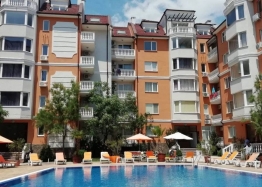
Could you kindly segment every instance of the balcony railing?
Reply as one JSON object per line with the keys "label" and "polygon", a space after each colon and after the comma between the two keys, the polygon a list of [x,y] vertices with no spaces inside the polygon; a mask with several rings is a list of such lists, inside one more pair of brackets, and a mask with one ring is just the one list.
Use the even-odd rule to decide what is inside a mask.
{"label": "balcony railing", "polygon": [[94,57],[92,56],[81,56],[80,65],[94,65]]}
{"label": "balcony railing", "polygon": [[117,69],[116,72],[113,73],[113,76],[126,77],[134,77],[135,75],[135,70],[120,69]]}
{"label": "balcony railing", "polygon": [[217,57],[217,47],[213,48],[208,54],[208,59],[211,59],[215,57],[216,55]]}
{"label": "balcony railing", "polygon": [[219,98],[220,98],[220,89],[219,91],[212,93],[210,96],[211,101],[213,101]]}
{"label": "balcony railing", "polygon": [[95,33],[93,32],[81,32],[81,40],[84,41],[94,41],[95,39]]}
{"label": "balcony railing", "polygon": [[94,87],[94,82],[92,81],[80,81],[80,90],[83,91],[89,91],[93,89]]}
{"label": "balcony railing", "polygon": [[119,98],[125,98],[129,95],[127,94],[130,94],[135,97],[136,96],[136,92],[134,91],[118,91],[117,90],[116,95],[118,95]]}
{"label": "balcony railing", "polygon": [[135,55],[135,50],[133,49],[122,49],[114,48],[116,49],[112,49],[112,55],[117,56],[121,56],[134,57]]}
{"label": "balcony railing", "polygon": [[93,117],[93,108],[92,107],[84,108],[86,107],[81,107],[80,110],[80,114],[82,118]]}
{"label": "balcony railing", "polygon": [[37,3],[35,1],[31,0],[2,0],[1,2],[1,6],[8,6],[23,7],[27,7],[31,8],[35,10],[37,9]]}
{"label": "balcony railing", "polygon": [[195,34],[196,33],[194,28],[192,27],[184,27],[180,26],[182,27],[173,27],[169,29],[169,34],[180,33],[191,33]]}
{"label": "balcony railing", "polygon": [[218,120],[222,118],[222,115],[221,114],[218,114],[211,116],[211,119],[214,120]]}

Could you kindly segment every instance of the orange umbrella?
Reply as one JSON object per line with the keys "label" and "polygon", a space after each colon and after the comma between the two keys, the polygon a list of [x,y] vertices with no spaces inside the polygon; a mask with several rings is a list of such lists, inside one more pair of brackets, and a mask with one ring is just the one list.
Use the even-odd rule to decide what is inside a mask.
{"label": "orange umbrella", "polygon": [[[152,138],[150,138],[140,133],[138,134],[137,134],[126,139],[129,140],[152,140]],[[139,151],[140,149],[140,143],[139,145]]]}
{"label": "orange umbrella", "polygon": [[0,143],[12,143],[14,142],[10,140],[6,138],[5,138],[2,136],[0,136]]}

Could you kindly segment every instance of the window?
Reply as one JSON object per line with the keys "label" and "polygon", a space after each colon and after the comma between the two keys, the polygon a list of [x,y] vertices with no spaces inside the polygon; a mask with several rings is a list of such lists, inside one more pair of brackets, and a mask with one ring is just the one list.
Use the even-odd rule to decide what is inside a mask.
{"label": "window", "polygon": [[260,42],[262,42],[262,30],[260,30]]}
{"label": "window", "polygon": [[43,23],[43,31],[49,31],[49,27],[50,23],[49,20],[44,20]]}
{"label": "window", "polygon": [[93,22],[100,22],[100,18],[90,18],[90,21]]}
{"label": "window", "polygon": [[24,25],[25,23],[25,12],[13,11],[6,11],[6,19],[5,23],[8,24],[13,24]]}
{"label": "window", "polygon": [[146,104],[146,112],[152,114],[158,114],[159,112],[159,105],[157,104]]}
{"label": "window", "polygon": [[205,64],[201,64],[201,70],[202,72],[206,72],[206,65]]}
{"label": "window", "polygon": [[252,90],[246,90],[245,93],[246,97],[246,101],[247,105],[252,105],[254,104],[250,102],[250,98],[252,95]]}
{"label": "window", "polygon": [[151,129],[153,128],[150,126],[146,126],[146,135],[149,136],[154,136],[154,135]]}
{"label": "window", "polygon": [[229,132],[228,136],[230,136],[227,138],[232,138],[236,137],[236,133],[235,128],[234,126],[230,126],[232,127],[228,127],[228,134]]}
{"label": "window", "polygon": [[30,75],[30,66],[25,65],[24,68],[24,78],[25,78],[29,79]]}
{"label": "window", "polygon": [[178,59],[173,59],[173,69],[195,69],[196,67],[196,60],[192,58],[176,58]]}
{"label": "window", "polygon": [[21,93],[19,92],[1,92],[1,98],[0,96],[1,101],[1,105],[4,106],[20,106],[20,97]]}
{"label": "window", "polygon": [[24,38],[16,37],[5,37],[4,48],[4,50],[10,50],[23,51],[23,48]]}
{"label": "window", "polygon": [[39,108],[43,108],[46,104],[46,97],[44,96],[40,96],[39,103]]}
{"label": "window", "polygon": [[203,53],[205,52],[205,44],[201,43],[200,46],[200,52]]}
{"label": "window", "polygon": [[177,90],[184,91],[197,91],[197,81],[193,79],[178,79],[180,80],[175,80],[173,81],[174,85],[174,90],[177,91]]}
{"label": "window", "polygon": [[209,114],[209,108],[207,104],[204,104],[204,114]]}
{"label": "window", "polygon": [[235,8],[226,16],[227,20],[227,26],[229,26],[233,24],[236,20],[239,20],[244,18],[244,5],[240,5]]}
{"label": "window", "polygon": [[151,42],[144,42],[144,50],[147,51],[156,51],[157,49],[157,42],[153,41],[149,41]]}
{"label": "window", "polygon": [[228,53],[225,53],[223,56],[223,60],[224,64],[227,64],[228,62]]}
{"label": "window", "polygon": [[41,81],[45,81],[46,83],[47,79],[47,70],[41,70]]}
{"label": "window", "polygon": [[225,32],[222,32],[221,37],[222,39],[222,43],[226,41],[226,36]]}
{"label": "window", "polygon": [[247,60],[245,61],[241,61],[238,63],[232,66],[230,72],[231,70],[232,81],[239,78],[243,76],[247,76],[250,75],[249,61]]}
{"label": "window", "polygon": [[118,49],[131,49],[132,46],[130,45],[118,45]]}
{"label": "window", "polygon": [[234,109],[239,108],[245,106],[244,101],[244,96],[243,92],[239,92],[233,95],[233,97]]}
{"label": "window", "polygon": [[173,49],[180,48],[190,49],[194,48],[193,46],[194,40],[191,38],[172,38],[173,48]]}
{"label": "window", "polygon": [[39,127],[38,130],[38,136],[44,136],[44,127]]}
{"label": "window", "polygon": [[151,33],[155,33],[157,29],[155,28],[144,28],[144,31],[147,32]]}
{"label": "window", "polygon": [[210,30],[197,30],[197,33],[200,35],[210,35]]}
{"label": "window", "polygon": [[247,61],[243,61],[242,63],[243,69],[243,75],[250,75],[249,63],[248,59]]}
{"label": "window", "polygon": [[126,31],[120,30],[119,31],[118,29],[117,34],[126,34]]}
{"label": "window", "polygon": [[231,78],[229,77],[225,77],[227,78],[224,78],[225,89],[231,88],[230,87],[230,82]]}
{"label": "window", "polygon": [[175,113],[198,113],[198,102],[192,101],[176,101],[174,102],[175,106]]}
{"label": "window", "polygon": [[146,82],[145,85],[145,92],[158,92],[158,83]]}
{"label": "window", "polygon": [[226,103],[227,105],[227,113],[232,113],[233,109],[233,101],[230,101]]}
{"label": "window", "polygon": [[2,77],[6,77],[21,78],[22,72],[22,64],[3,64],[2,75]]}
{"label": "window", "polygon": [[26,50],[27,52],[31,52],[31,48],[32,40],[28,39],[26,39]]}
{"label": "window", "polygon": [[244,17],[244,5],[241,5],[237,7],[238,9],[238,19],[243,19]]}
{"label": "window", "polygon": [[33,15],[32,14],[28,14],[27,17],[27,25],[29,26],[33,26]]}
{"label": "window", "polygon": [[42,45],[42,55],[48,55],[48,45]]}
{"label": "window", "polygon": [[29,94],[27,93],[23,93],[22,107],[23,106],[28,106],[28,98]]}
{"label": "window", "polygon": [[158,71],[157,62],[145,62],[145,71]]}
{"label": "window", "polygon": [[239,32],[239,37],[240,43],[239,44],[239,48],[242,47],[246,47],[247,45],[247,43],[246,32],[241,32],[240,34]]}
{"label": "window", "polygon": [[207,93],[207,84],[202,83],[204,84],[202,84],[202,89],[203,93]]}

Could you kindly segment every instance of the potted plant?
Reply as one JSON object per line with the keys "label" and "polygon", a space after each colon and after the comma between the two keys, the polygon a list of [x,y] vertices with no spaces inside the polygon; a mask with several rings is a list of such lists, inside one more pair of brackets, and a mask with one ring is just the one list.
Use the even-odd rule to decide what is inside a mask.
{"label": "potted plant", "polygon": [[79,149],[79,150],[74,152],[73,159],[73,163],[81,163],[84,156],[84,154],[85,150],[83,149]]}
{"label": "potted plant", "polygon": [[121,148],[122,146],[124,141],[122,140],[124,139],[121,139],[117,140],[107,140],[105,143],[108,149],[111,151],[112,155],[111,157],[110,155],[110,158],[111,162],[116,163],[117,159],[117,157],[118,159],[120,154]]}
{"label": "potted plant", "polygon": [[161,126],[162,125],[158,126],[151,127],[151,130],[154,135],[154,136],[158,138],[157,151],[158,149],[158,162],[165,162],[165,158],[166,154],[162,152],[164,152],[164,146],[161,144],[160,137],[162,137],[165,131],[165,129],[162,129]]}
{"label": "potted plant", "polygon": [[25,143],[25,140],[21,138],[16,139],[18,140],[13,140],[13,143],[7,145],[10,151],[12,152],[16,152],[15,155],[16,162],[16,166],[19,166],[20,164],[20,153],[21,153]]}
{"label": "potted plant", "polygon": [[201,153],[204,157],[205,163],[209,163],[210,162],[210,158],[212,150],[211,150],[210,146],[206,145],[205,142],[206,141],[203,141],[198,144],[197,145],[197,150],[201,151]]}

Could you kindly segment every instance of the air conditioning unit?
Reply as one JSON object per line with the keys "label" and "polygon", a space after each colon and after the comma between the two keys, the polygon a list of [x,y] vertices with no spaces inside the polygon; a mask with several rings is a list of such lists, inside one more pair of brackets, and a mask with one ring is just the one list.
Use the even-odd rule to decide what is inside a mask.
{"label": "air conditioning unit", "polygon": [[205,77],[209,76],[208,75],[208,73],[206,72],[202,72],[202,76]]}
{"label": "air conditioning unit", "polygon": [[209,97],[209,94],[206,92],[204,92],[203,95],[203,97]]}
{"label": "air conditioning unit", "polygon": [[260,18],[260,13],[255,13],[257,14],[254,14],[252,18],[253,22],[255,22],[259,20]]}
{"label": "air conditioning unit", "polygon": [[47,87],[47,82],[41,81],[39,83],[40,88],[41,87]]}
{"label": "air conditioning unit", "polygon": [[83,74],[83,78],[84,80],[88,80],[89,79],[89,75],[87,74]]}
{"label": "air conditioning unit", "polygon": [[205,117],[205,119],[210,119],[210,115],[208,114],[206,114]]}
{"label": "air conditioning unit", "polygon": [[211,124],[211,120],[205,120],[205,124]]}
{"label": "air conditioning unit", "polygon": [[218,109],[221,109],[221,105],[218,105]]}
{"label": "air conditioning unit", "polygon": [[258,49],[262,48],[262,42],[258,42],[256,45],[257,50]]}
{"label": "air conditioning unit", "polygon": [[41,55],[40,58],[41,61],[48,61],[48,56],[46,55]]}

